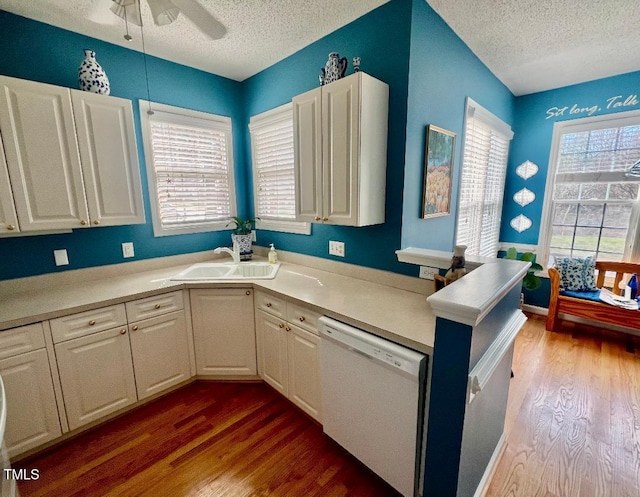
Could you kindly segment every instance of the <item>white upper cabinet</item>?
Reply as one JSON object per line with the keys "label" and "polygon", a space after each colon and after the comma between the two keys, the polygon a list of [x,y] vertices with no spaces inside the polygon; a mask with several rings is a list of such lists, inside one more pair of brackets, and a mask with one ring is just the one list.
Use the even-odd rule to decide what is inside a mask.
{"label": "white upper cabinet", "polygon": [[61,87],[0,76],[0,86],[2,93],[0,100],[0,125],[12,188],[21,231],[55,230],[80,227],[82,222],[87,223],[88,218],[69,90]]}
{"label": "white upper cabinet", "polygon": [[0,76],[0,127],[19,228],[23,232],[72,229],[83,227],[144,223],[144,215],[131,102],[119,98],[91,94],[47,84]]}
{"label": "white upper cabinet", "polygon": [[3,145],[0,134],[0,233],[12,233],[19,232],[19,227],[17,221],[17,217],[8,172]]}
{"label": "white upper cabinet", "polygon": [[385,201],[388,117],[388,85],[364,73],[359,72],[293,98],[294,120],[294,139],[297,219],[301,221],[314,222],[351,226],[362,226],[385,223]]}
{"label": "white upper cabinet", "polygon": [[78,90],[71,90],[71,94],[83,175],[90,219],[93,225],[107,226],[144,223],[144,212],[132,107],[130,100],[85,92]]}

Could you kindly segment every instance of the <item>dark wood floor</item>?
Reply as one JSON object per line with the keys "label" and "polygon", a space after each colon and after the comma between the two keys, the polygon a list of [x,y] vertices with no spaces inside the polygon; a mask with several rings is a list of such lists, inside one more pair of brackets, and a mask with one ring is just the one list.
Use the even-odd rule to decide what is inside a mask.
{"label": "dark wood floor", "polygon": [[488,490],[487,497],[640,497],[640,338],[563,322],[562,332],[545,332],[543,318],[532,316],[517,338],[513,368],[515,376],[510,389],[506,427],[507,445]]}
{"label": "dark wood floor", "polygon": [[[86,434],[18,467],[40,469],[40,480],[19,483],[22,496],[231,496],[394,496],[393,490],[323,434],[320,427],[263,384],[199,383],[188,386]],[[487,492],[487,497],[640,497],[640,338],[614,334],[593,328],[565,324],[561,333],[545,332],[543,319],[533,315],[517,338],[506,425],[507,445]]]}
{"label": "dark wood floor", "polygon": [[321,427],[264,384],[197,382],[87,433],[36,458],[16,464],[16,468],[39,468],[41,476],[38,480],[19,482],[19,491],[23,497],[34,496],[202,496],[231,497],[256,496],[397,496],[390,487],[322,433]]}

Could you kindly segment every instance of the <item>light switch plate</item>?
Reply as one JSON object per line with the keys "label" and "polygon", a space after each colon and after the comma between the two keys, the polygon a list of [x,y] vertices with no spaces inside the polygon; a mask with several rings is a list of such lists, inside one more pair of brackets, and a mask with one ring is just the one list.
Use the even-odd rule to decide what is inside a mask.
{"label": "light switch plate", "polygon": [[54,250],[54,258],[56,266],[58,266],[69,265],[69,261],[68,256],[66,249],[60,249],[58,250]]}
{"label": "light switch plate", "polygon": [[124,242],[126,243],[122,243],[122,248],[123,258],[129,258],[134,257],[135,253],[134,254],[134,249],[133,242]]}
{"label": "light switch plate", "polygon": [[329,241],[329,254],[332,255],[340,257],[345,257],[345,246],[344,242],[336,241]]}

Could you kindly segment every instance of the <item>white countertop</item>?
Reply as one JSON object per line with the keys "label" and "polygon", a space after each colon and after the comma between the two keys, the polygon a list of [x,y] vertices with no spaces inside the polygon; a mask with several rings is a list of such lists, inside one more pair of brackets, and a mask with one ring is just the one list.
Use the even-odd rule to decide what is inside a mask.
{"label": "white countertop", "polygon": [[282,262],[276,278],[272,280],[190,282],[170,281],[170,277],[187,268],[190,264],[154,270],[18,293],[7,291],[0,293],[0,330],[11,328],[104,306],[185,288],[248,287],[277,293],[320,309],[324,314],[421,352],[432,354],[435,332],[435,319],[425,295],[330,272],[290,263]]}

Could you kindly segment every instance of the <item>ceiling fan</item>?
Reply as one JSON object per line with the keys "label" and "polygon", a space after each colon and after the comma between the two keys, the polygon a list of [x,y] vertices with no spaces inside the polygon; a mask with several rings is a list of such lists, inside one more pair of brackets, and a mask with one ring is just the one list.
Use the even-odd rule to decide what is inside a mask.
{"label": "ceiling fan", "polygon": [[[224,25],[219,21],[196,0],[146,0],[153,16],[154,23],[158,26],[168,25],[178,18],[181,13],[195,25],[205,35],[214,40],[223,38],[227,31]],[[114,0],[110,8],[112,12],[126,21],[142,27],[141,9],[140,0]]]}

